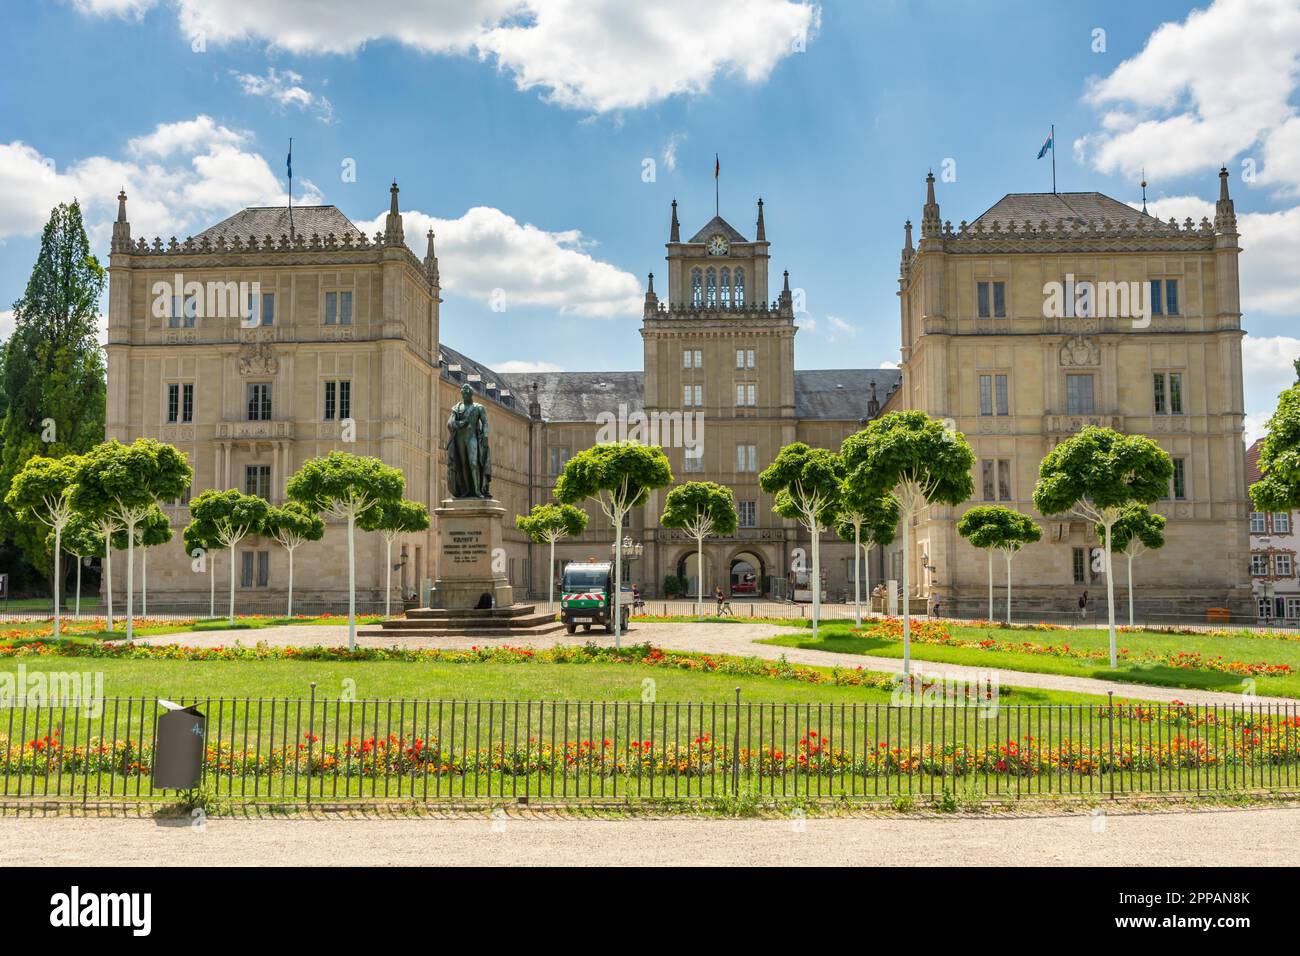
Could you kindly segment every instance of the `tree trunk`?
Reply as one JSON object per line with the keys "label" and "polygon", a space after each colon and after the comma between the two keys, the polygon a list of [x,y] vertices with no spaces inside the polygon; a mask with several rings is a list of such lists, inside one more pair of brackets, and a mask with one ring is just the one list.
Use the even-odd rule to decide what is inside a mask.
{"label": "tree trunk", "polygon": [[147,618],[147,549],[142,545],[142,595],[141,612],[142,618]]}
{"label": "tree trunk", "polygon": [[813,520],[811,533],[812,545],[812,575],[813,597],[812,620],[812,634],[814,641],[818,635],[821,602],[820,573],[820,558],[819,543],[820,531],[816,519]]}
{"label": "tree trunk", "polygon": [[615,644],[616,649],[621,647],[621,547],[622,514],[618,514],[615,524],[615,581],[614,594],[611,602],[612,606]]}
{"label": "tree trunk", "polygon": [[993,560],[993,550],[989,549],[986,551],[988,563],[988,619],[990,622],[994,621],[994,597],[993,574],[992,566]]}
{"label": "tree trunk", "polygon": [[286,616],[291,619],[293,614],[292,610],[293,590],[294,556],[294,548],[288,548],[288,585],[287,608]]}
{"label": "tree trunk", "polygon": [[355,537],[355,514],[349,510],[348,519],[348,568],[349,590],[348,621],[348,645],[350,651],[355,650],[356,640],[355,588],[356,584],[354,543]]}
{"label": "tree trunk", "polygon": [[554,615],[554,550],[556,539],[553,535],[548,535],[549,541],[549,560],[547,572],[548,582],[548,611]]}
{"label": "tree trunk", "polygon": [[54,639],[59,640],[61,632],[60,571],[61,547],[61,528],[55,527],[54,569]]}
{"label": "tree trunk", "polygon": [[392,538],[386,535],[386,556],[385,617],[391,617],[391,575],[392,569],[391,554]]}
{"label": "tree trunk", "polygon": [[107,603],[106,629],[111,633],[114,629],[111,562],[111,534],[105,534],[106,589]]}
{"label": "tree trunk", "polygon": [[1134,627],[1134,608],[1133,585],[1132,568],[1133,558],[1133,554],[1127,554],[1127,561],[1128,593],[1128,622],[1130,627]]}
{"label": "tree trunk", "polygon": [[861,558],[860,525],[854,527],[855,535],[854,558],[854,592],[855,628],[860,629],[862,621],[861,616],[861,570],[860,566]]}
{"label": "tree trunk", "polygon": [[1104,542],[1108,611],[1109,647],[1110,668],[1117,668],[1117,646],[1111,548],[1112,538],[1112,522],[1107,521],[1105,525],[1105,538]]}
{"label": "tree trunk", "polygon": [[215,552],[208,552],[210,584],[210,610],[209,619],[215,619]]}
{"label": "tree trunk", "polygon": [[133,613],[134,609],[133,594],[133,558],[134,524],[128,524],[127,528],[128,556],[128,564],[126,588],[126,599],[127,603],[126,616],[126,639],[129,644],[133,639]]}
{"label": "tree trunk", "polygon": [[703,596],[702,598],[704,584],[703,577],[702,554],[702,537],[697,535],[697,608],[696,613],[697,621],[701,618],[702,614]]}
{"label": "tree trunk", "polygon": [[229,556],[231,564],[229,578],[229,607],[228,614],[230,623],[234,624],[235,588],[235,547],[233,543],[229,547]]}
{"label": "tree trunk", "polygon": [[872,608],[872,600],[870,584],[870,545],[864,545],[862,549],[865,574],[865,585],[868,601],[868,617],[872,616],[874,612]]}
{"label": "tree trunk", "polygon": [[1012,559],[1015,553],[1009,549],[1005,554],[1007,579],[1006,626],[1010,628],[1012,621],[1011,603],[1012,587]]}
{"label": "tree trunk", "polygon": [[910,514],[904,514],[901,519],[903,530],[903,545],[904,559],[902,563],[903,573],[903,671],[904,675],[910,675],[910,597],[909,590],[910,576],[909,572],[910,560]]}
{"label": "tree trunk", "polygon": [[76,592],[75,607],[74,615],[76,620],[80,621],[80,602],[81,588],[82,560],[81,556],[77,556]]}

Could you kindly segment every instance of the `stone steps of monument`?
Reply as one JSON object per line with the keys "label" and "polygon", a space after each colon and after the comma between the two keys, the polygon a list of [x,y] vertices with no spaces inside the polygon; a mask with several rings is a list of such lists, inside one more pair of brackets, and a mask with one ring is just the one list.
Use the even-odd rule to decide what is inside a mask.
{"label": "stone steps of monument", "polygon": [[461,634],[478,638],[535,636],[564,631],[564,624],[556,619],[548,622],[527,627],[503,627],[497,626],[477,627],[468,627],[439,624],[433,627],[427,626],[420,628],[386,628],[378,626],[370,626],[358,628],[358,636],[367,637],[378,637],[400,643],[405,640],[454,636]]}
{"label": "stone steps of monument", "polygon": [[471,618],[496,619],[518,617],[533,614],[536,610],[536,605],[526,604],[519,604],[511,606],[481,609],[412,608],[405,611],[405,618],[411,620],[435,620]]}
{"label": "stone steps of monument", "polygon": [[379,627],[386,631],[403,632],[413,630],[427,630],[432,631],[498,629],[506,630],[515,629],[525,630],[556,621],[556,615],[542,612],[511,615],[485,616],[471,616],[463,613],[436,618],[396,618],[380,622]]}

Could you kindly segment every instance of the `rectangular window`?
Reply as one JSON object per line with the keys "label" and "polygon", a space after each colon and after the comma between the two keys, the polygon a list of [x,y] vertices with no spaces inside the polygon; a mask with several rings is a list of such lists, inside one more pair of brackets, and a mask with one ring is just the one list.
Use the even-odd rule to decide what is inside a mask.
{"label": "rectangular window", "polygon": [[736,396],[735,401],[736,406],[743,406],[745,403],[745,386],[742,384],[737,384],[735,387]]}
{"label": "rectangular window", "polygon": [[683,385],[683,403],[685,407],[703,407],[703,385]]}
{"label": "rectangular window", "polygon": [[1169,379],[1169,407],[1171,414],[1179,415],[1183,413],[1183,401],[1181,383],[1181,373],[1171,372],[1168,377]]}
{"label": "rectangular window", "polygon": [[570,449],[566,446],[553,446],[548,449],[549,461],[548,459],[549,473],[554,476],[561,475],[570,456]]}
{"label": "rectangular window", "polygon": [[756,502],[752,500],[742,500],[737,502],[738,516],[738,523],[740,527],[744,527],[751,528],[756,526]]}
{"label": "rectangular window", "polygon": [[981,460],[981,480],[983,500],[987,501],[991,501],[995,500],[995,485],[996,473],[995,463],[991,460]]}
{"label": "rectangular window", "polygon": [[994,317],[1006,317],[1005,291],[1005,282],[993,282],[993,311]]}
{"label": "rectangular window", "polygon": [[255,560],[255,552],[249,551],[240,551],[241,565],[240,586],[244,588],[248,588],[253,587]]}
{"label": "rectangular window", "polygon": [[240,579],[240,586],[244,588],[264,588],[269,586],[269,551],[240,551],[241,564]]}
{"label": "rectangular window", "polygon": [[1259,512],[1251,512],[1249,518],[1250,523],[1249,528],[1251,534],[1267,534],[1265,513]]}
{"label": "rectangular window", "polygon": [[1275,572],[1277,576],[1287,578],[1291,577],[1293,573],[1293,563],[1291,554],[1280,553],[1275,556]]}
{"label": "rectangular window", "polygon": [[1072,548],[1072,561],[1073,583],[1077,585],[1087,584],[1087,553],[1085,548]]}
{"label": "rectangular window", "polygon": [[994,379],[995,383],[995,395],[997,416],[1007,416],[1009,413],[1008,380],[1006,375],[995,375]]}
{"label": "rectangular window", "polygon": [[351,417],[350,400],[350,380],[324,381],[323,412],[323,419],[327,421],[344,420]]}
{"label": "rectangular window", "polygon": [[1153,378],[1154,412],[1158,415],[1166,414],[1167,410],[1165,381],[1165,375],[1162,373],[1154,373]]}
{"label": "rectangular window", "polygon": [[1173,474],[1172,481],[1173,497],[1176,499],[1185,499],[1187,496],[1186,473],[1186,460],[1183,458],[1173,458]]}
{"label": "rectangular window", "polygon": [[745,350],[741,349],[734,350],[735,351],[736,369],[745,369]]}
{"label": "rectangular window", "polygon": [[980,412],[980,416],[991,416],[993,413],[993,384],[991,375],[979,375],[979,390]]}
{"label": "rectangular window", "polygon": [[1286,617],[1291,619],[1300,618],[1300,597],[1286,597]]}
{"label": "rectangular window", "polygon": [[697,442],[692,446],[688,446],[684,449],[683,458],[683,470],[687,473],[699,473],[703,472],[703,450],[702,443]]}
{"label": "rectangular window", "polygon": [[325,292],[325,324],[352,325],[352,291],[344,292]]}
{"label": "rectangular window", "polygon": [[1009,415],[1008,383],[1006,374],[986,374],[979,376],[980,402],[980,416],[990,416],[996,413],[999,417]]}
{"label": "rectangular window", "polygon": [[1272,524],[1274,533],[1279,534],[1290,534],[1290,517],[1289,512],[1279,512],[1273,514]]}
{"label": "rectangular window", "polygon": [[193,383],[183,383],[182,390],[181,421],[185,423],[193,423],[194,401],[194,387]]}
{"label": "rectangular window", "polygon": [[990,291],[988,282],[977,282],[977,314],[979,318],[989,318],[991,314]]}
{"label": "rectangular window", "polygon": [[350,380],[339,380],[338,385],[339,415],[341,420],[351,419],[350,390]]}
{"label": "rectangular window", "polygon": [[737,444],[737,472],[746,473],[756,473],[758,469],[757,466],[757,450],[756,445],[750,444]]}
{"label": "rectangular window", "polygon": [[985,459],[980,461],[981,473],[981,487],[984,501],[1011,501],[1011,486],[1010,459]]}
{"label": "rectangular window", "polygon": [[327,380],[324,384],[324,401],[323,418],[327,421],[334,420],[336,413],[336,382]]}
{"label": "rectangular window", "polygon": [[1150,280],[1150,289],[1151,311],[1153,315],[1163,315],[1162,285],[1162,280]]}
{"label": "rectangular window", "polygon": [[1178,281],[1175,279],[1167,279],[1165,282],[1165,314],[1170,315],[1179,315]]}
{"label": "rectangular window", "polygon": [[270,383],[249,383],[246,387],[247,409],[247,421],[263,421],[270,420],[272,416],[271,389]]}
{"label": "rectangular window", "polygon": [[1266,554],[1251,554],[1251,574],[1254,576],[1267,576],[1269,573],[1269,556]]}
{"label": "rectangular window", "polygon": [[1000,459],[998,462],[998,490],[999,500],[1004,501],[1011,501],[1010,461],[1006,459]]}
{"label": "rectangular window", "polygon": [[691,369],[694,367],[693,362],[693,351],[688,349],[682,351],[683,362],[682,369]]}
{"label": "rectangular window", "polygon": [[261,298],[261,312],[260,321],[262,325],[269,326],[274,324],[275,312],[275,297],[274,293],[262,293]]}
{"label": "rectangular window", "polygon": [[703,407],[703,385],[698,384],[693,386],[694,396],[694,405],[697,407]]}
{"label": "rectangular window", "polygon": [[245,494],[259,497],[269,500],[271,489],[271,467],[267,465],[247,465],[245,469]]}
{"label": "rectangular window", "polygon": [[1090,414],[1094,412],[1093,376],[1084,374],[1067,374],[1066,379],[1066,410],[1068,414]]}
{"label": "rectangular window", "polygon": [[178,384],[169,384],[167,387],[167,415],[166,419],[168,423],[176,423],[179,419],[180,407],[180,388]]}
{"label": "rectangular window", "polygon": [[1005,282],[999,281],[979,281],[977,285],[977,313],[979,318],[1000,317],[1006,317]]}

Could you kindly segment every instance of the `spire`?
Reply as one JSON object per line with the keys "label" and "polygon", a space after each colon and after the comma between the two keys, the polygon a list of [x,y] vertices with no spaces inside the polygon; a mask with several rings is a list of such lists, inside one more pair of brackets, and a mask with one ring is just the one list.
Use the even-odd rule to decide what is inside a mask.
{"label": "spire", "polygon": [[651,271],[648,275],[648,284],[647,295],[655,295],[654,290],[653,283],[654,275]]}
{"label": "spire", "polygon": [[1216,204],[1215,227],[1216,232],[1225,234],[1230,233],[1235,235],[1237,227],[1234,204],[1229,194],[1229,174],[1225,166],[1219,170],[1220,189],[1219,198]]}
{"label": "spire", "polygon": [[783,274],[784,281],[783,288],[783,295],[787,295],[791,293],[789,282],[789,273],[786,269]]}
{"label": "spire", "polygon": [[112,227],[111,251],[129,251],[131,236],[130,225],[127,219],[126,208],[127,196],[123,188],[118,195],[118,207],[117,218]]}
{"label": "spire", "polygon": [[910,219],[905,221],[904,229],[905,233],[905,243],[900,255],[900,277],[905,276],[907,272],[915,253],[913,244],[912,227]]}
{"label": "spire", "polygon": [[655,292],[653,283],[654,277],[653,272],[649,272],[648,277],[647,290],[644,301],[644,309],[643,314],[647,319],[655,316],[658,311],[658,298]]}
{"label": "spire", "polygon": [[680,242],[680,227],[677,212],[677,202],[674,198],[672,201],[672,211],[669,242]]}
{"label": "spire", "polygon": [[1148,184],[1145,175],[1145,171],[1143,167],[1142,174],[1141,184],[1142,196],[1142,214],[1148,214],[1147,205],[1146,188]]}
{"label": "spire", "polygon": [[765,233],[764,212],[764,203],[760,196],[757,203],[758,209],[758,214],[756,230],[756,241],[766,241]]}
{"label": "spire", "polygon": [[935,178],[931,170],[926,177],[927,191],[926,201],[923,212],[921,239],[940,236],[942,231],[939,206],[936,199],[934,186]]}
{"label": "spire", "polygon": [[399,210],[398,197],[399,189],[395,179],[390,188],[390,208],[385,225],[384,240],[386,245],[401,245],[404,241],[403,223]]}
{"label": "spire", "polygon": [[780,314],[787,317],[793,318],[793,300],[792,293],[789,282],[789,273],[786,269],[783,274],[783,289],[779,296],[778,305]]}
{"label": "spire", "polygon": [[427,248],[424,262],[426,273],[433,284],[437,286],[439,279],[439,275],[438,264],[435,249],[435,235],[431,227],[427,233]]}

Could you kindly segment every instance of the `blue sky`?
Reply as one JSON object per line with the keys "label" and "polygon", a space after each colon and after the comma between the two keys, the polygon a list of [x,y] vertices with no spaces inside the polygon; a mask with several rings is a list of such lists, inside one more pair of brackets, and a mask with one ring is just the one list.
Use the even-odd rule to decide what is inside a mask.
{"label": "blue sky", "polygon": [[[713,214],[713,154],[720,155],[722,212],[742,233],[752,234],[756,197],[763,195],[775,276],[785,268],[807,299],[796,355],[800,367],[876,366],[897,359],[897,265],[904,218],[919,219],[927,169],[955,168],[956,180],[938,184],[943,216],[970,220],[1007,192],[1050,189],[1050,163],[1034,157],[1051,123],[1056,123],[1058,187],[1139,200],[1138,170],[1145,165],[1157,213],[1199,217],[1216,192],[1218,163],[1228,162],[1242,227],[1248,397],[1253,429],[1266,416],[1300,343],[1300,119],[1296,119],[1300,0],[1218,0],[1214,3],[830,2],[814,7],[785,0],[620,3],[607,0],[475,0],[358,4],[338,0],[55,0],[23,7],[0,40],[0,304],[20,296],[49,206],[75,194],[85,203],[97,251],[105,255],[114,194],[125,184],[136,234],[188,235],[245,205],[283,201],[284,148],[292,135],[297,201],[335,202],[357,223],[372,222],[386,210],[388,181],[398,179],[409,241],[422,253],[425,228],[437,230],[445,289],[442,340],[498,368],[630,369],[641,366],[638,304],[647,271],[662,272],[670,199],[678,198],[684,231],[691,234]],[[504,290],[504,312],[488,305],[496,289]],[[654,182],[644,182],[645,160],[654,161]]]}

